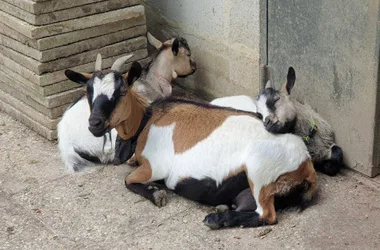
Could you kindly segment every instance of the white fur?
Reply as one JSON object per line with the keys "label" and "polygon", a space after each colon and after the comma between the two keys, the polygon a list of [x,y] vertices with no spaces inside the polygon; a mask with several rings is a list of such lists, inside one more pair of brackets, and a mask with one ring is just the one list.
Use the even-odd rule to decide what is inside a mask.
{"label": "white fur", "polygon": [[232,96],[219,98],[215,99],[211,102],[209,103],[211,104],[224,107],[228,107],[245,111],[252,112],[256,112],[256,106],[255,102],[251,97],[243,95],[238,95],[240,96]]}
{"label": "white fur", "polygon": [[[291,134],[274,135],[266,131],[262,122],[256,118],[248,116],[231,116],[225,120],[223,124],[215,130],[205,139],[199,142],[193,147],[182,153],[176,154],[174,151],[174,145],[172,140],[175,123],[168,126],[159,127],[154,125],[151,125],[145,147],[141,155],[149,161],[152,171],[152,177],[150,181],[164,179],[168,188],[174,189],[180,179],[190,177],[198,179],[211,178],[220,184],[226,176],[233,171],[245,165],[248,171],[248,175],[254,184],[254,196],[256,200],[262,187],[273,182],[282,174],[296,170],[309,156],[306,146],[300,138]],[[262,215],[262,208],[258,205],[256,212]]]}
{"label": "white fur", "polygon": [[102,94],[107,96],[109,100],[111,99],[115,91],[114,81],[115,83],[114,73],[112,72],[108,74],[101,79],[97,77],[95,77],[93,85],[94,92],[93,95],[93,103],[97,96],[102,95]]}
{"label": "white fur", "polygon": [[255,100],[248,96],[243,95],[239,95],[237,96],[233,96],[218,98],[210,102],[211,104],[223,107],[228,107],[240,110],[251,112],[257,112],[261,114],[263,118],[263,122],[268,115],[269,115],[269,111],[267,107],[266,102],[267,100],[265,96],[260,95],[257,100]]}
{"label": "white fur", "polygon": [[[90,115],[90,110],[86,96],[85,96],[65,112],[58,126],[58,144],[62,160],[69,171],[74,171],[75,164],[78,167],[83,167],[93,165],[79,156],[74,150],[76,148],[82,151],[86,151],[98,157],[102,163],[108,163],[113,160],[115,153],[115,144],[117,133],[114,128],[111,132],[112,143],[108,138],[106,144],[104,145],[104,137],[94,137],[88,129],[88,119]],[[103,144],[104,146],[104,152],[103,151]]]}

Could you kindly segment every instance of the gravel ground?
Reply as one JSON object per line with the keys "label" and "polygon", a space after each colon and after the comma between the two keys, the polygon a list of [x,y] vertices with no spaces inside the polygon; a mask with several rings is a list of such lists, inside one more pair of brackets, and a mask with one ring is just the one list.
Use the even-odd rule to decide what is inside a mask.
{"label": "gravel ground", "polygon": [[233,249],[380,249],[380,178],[370,179],[348,170],[333,178],[320,175],[320,192],[316,204],[299,213],[290,210],[279,213],[279,225],[250,229],[239,228],[215,231],[210,230],[202,224],[203,217],[213,209],[170,194],[168,206],[159,209],[144,199],[126,190],[123,184],[123,178],[133,169],[128,166],[104,166],[79,174],[66,173],[60,160],[56,142],[50,142],[0,111],[0,249]]}

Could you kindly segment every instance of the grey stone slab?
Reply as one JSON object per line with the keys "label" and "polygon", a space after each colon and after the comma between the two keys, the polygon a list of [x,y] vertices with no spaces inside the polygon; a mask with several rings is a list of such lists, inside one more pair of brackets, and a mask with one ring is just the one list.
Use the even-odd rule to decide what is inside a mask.
{"label": "grey stone slab", "polygon": [[24,103],[20,101],[8,94],[0,90],[0,99],[7,104],[12,107],[13,107],[19,111],[26,116],[30,117],[32,119],[47,128],[52,130],[56,130],[57,125],[60,119],[51,119],[48,117],[42,114]]}
{"label": "grey stone slab", "polygon": [[64,46],[47,50],[41,52],[41,59],[38,61],[45,62],[50,61],[58,58],[67,57],[71,55],[80,53],[85,51],[89,51],[101,48],[106,46],[112,44],[120,42],[136,37],[141,36],[145,36],[147,29],[145,25],[138,26],[123,30],[97,37],[91,38],[87,40],[80,41]]}
{"label": "grey stone slab", "polygon": [[140,0],[111,0],[98,2],[76,7],[67,9],[59,10],[43,14],[36,15],[15,6],[3,0],[0,0],[0,9],[9,14],[15,16],[20,19],[30,24],[38,26],[50,24],[68,20],[96,14],[123,8],[139,4]]}
{"label": "grey stone slab", "polygon": [[113,56],[119,55],[141,49],[145,49],[147,47],[147,43],[146,38],[141,36],[142,37],[133,38],[128,40],[113,44],[97,49],[90,51],[85,52],[56,60],[44,63],[38,61],[13,50],[3,46],[0,46],[0,51],[3,55],[24,66],[35,73],[41,75],[48,72],[52,72],[88,63],[93,61],[97,53],[101,53],[104,59]]}
{"label": "grey stone slab", "polygon": [[0,88],[3,89],[7,88],[9,86],[16,91],[20,92],[28,98],[33,100],[48,108],[58,107],[65,104],[72,103],[76,99],[83,94],[83,90],[80,88],[67,91],[53,95],[45,97],[40,94],[33,89],[26,85],[17,81],[17,80],[11,78],[0,71],[0,78],[3,82],[0,82]]}
{"label": "grey stone slab", "polygon": [[147,49],[147,42],[146,37],[140,36],[141,37],[132,38],[128,40],[113,44],[97,49],[87,52],[85,52],[60,59],[40,64],[36,73],[41,74],[49,72],[52,72],[87,63],[93,62],[95,57],[97,53],[101,54],[104,59],[109,57],[132,52],[141,49]]}
{"label": "grey stone slab", "polygon": [[[50,73],[44,74],[40,76],[25,67],[5,56],[0,53],[0,64],[4,64],[8,68],[12,70],[26,79],[38,85],[43,86],[50,85],[61,82],[67,80],[64,74],[64,70],[54,72]],[[93,72],[94,68],[94,63],[95,59],[94,57],[94,61],[86,64],[77,66],[75,67],[71,67],[71,69],[81,72]],[[133,57],[129,60],[132,61],[141,60],[147,58],[147,52],[146,48],[141,50],[133,51]],[[105,68],[111,67],[112,63],[118,58],[123,55],[114,56],[109,58],[105,58],[102,62],[102,66]],[[24,63],[21,56],[20,63]],[[125,70],[130,66],[127,64]],[[1,51],[1,45],[0,48]]]}
{"label": "grey stone slab", "polygon": [[117,43],[132,38],[144,35],[146,34],[146,25],[141,25],[121,31],[116,32],[93,38],[73,43],[68,45],[55,48],[43,51],[32,48],[6,36],[0,34],[0,44],[11,49],[34,59],[40,62],[46,62],[58,59],[63,58],[86,51],[91,51],[95,49],[101,48],[111,44]]}
{"label": "grey stone slab", "polygon": [[4,65],[0,64],[0,70],[6,74],[7,76],[16,80],[21,83],[22,83],[31,88],[43,96],[47,96],[65,91],[76,88],[80,87],[80,85],[74,82],[68,80],[43,87],[40,86],[24,78],[20,75],[8,68]]}
{"label": "grey stone slab", "polygon": [[[34,108],[34,109],[52,119],[54,119],[59,118],[71,104],[72,102],[56,107],[50,108],[36,101],[29,96],[19,91],[10,85],[2,82],[0,80],[0,90],[8,94]],[[82,91],[82,94],[84,94],[84,91]]]}
{"label": "grey stone slab", "polygon": [[51,12],[63,9],[71,8],[77,6],[79,6],[103,1],[105,0],[87,0],[65,1],[55,1],[49,0],[43,1],[21,0],[4,0],[7,2],[22,9],[34,14],[39,14]]}
{"label": "grey stone slab", "polygon": [[15,40],[27,46],[35,49],[39,49],[39,47],[37,43],[37,40],[29,38],[26,36],[20,33],[8,26],[0,22],[0,34],[2,34]]}
{"label": "grey stone slab", "polygon": [[127,19],[140,16],[145,16],[144,9],[143,5],[137,5],[135,6],[129,7],[121,9],[98,14],[52,24],[41,26],[35,26],[30,24],[4,12],[5,11],[0,11],[0,20],[4,23],[21,33],[30,38],[36,39],[49,36],[53,36],[59,34],[88,28]]}
{"label": "grey stone slab", "polygon": [[0,109],[5,112],[11,116],[15,119],[23,123],[30,128],[36,132],[49,140],[53,140],[57,139],[57,132],[58,131],[49,129],[40,124],[13,107],[9,105],[0,99]]}
{"label": "grey stone slab", "polygon": [[50,49],[81,41],[87,40],[91,38],[94,38],[119,31],[120,33],[124,33],[124,30],[132,27],[144,25],[145,23],[145,16],[137,16],[126,20],[122,20],[117,22],[109,23],[102,25],[72,32],[60,34],[54,36],[37,39],[32,39],[28,37],[6,25],[0,22],[0,33],[17,41],[27,46],[35,49],[41,51]]}
{"label": "grey stone slab", "polygon": [[124,32],[124,30],[132,27],[141,25],[145,25],[145,16],[141,15],[135,15],[127,19],[123,19],[116,22],[107,23],[97,26],[71,32],[43,38],[37,40],[37,48],[40,50],[45,50],[50,49],[79,41],[85,40],[90,38],[94,38],[100,36],[118,31],[120,32]]}

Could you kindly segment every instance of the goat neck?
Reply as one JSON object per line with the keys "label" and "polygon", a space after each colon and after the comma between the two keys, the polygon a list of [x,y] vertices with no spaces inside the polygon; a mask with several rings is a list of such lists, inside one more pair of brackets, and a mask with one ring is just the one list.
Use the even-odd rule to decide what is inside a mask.
{"label": "goat neck", "polygon": [[162,93],[166,97],[171,95],[172,91],[172,87],[171,83],[173,78],[173,74],[175,74],[172,68],[172,60],[171,57],[173,56],[168,54],[172,52],[169,50],[165,50],[160,53],[152,64],[146,76],[146,80],[149,85],[158,92]]}
{"label": "goat neck", "polygon": [[117,129],[118,134],[123,140],[127,140],[135,136],[137,132],[144,117],[145,111],[147,106],[149,105],[145,99],[131,89],[130,89],[127,94],[121,98],[119,105],[124,108],[118,109],[119,112],[114,115],[118,121],[111,121],[111,126],[115,126],[116,131]]}

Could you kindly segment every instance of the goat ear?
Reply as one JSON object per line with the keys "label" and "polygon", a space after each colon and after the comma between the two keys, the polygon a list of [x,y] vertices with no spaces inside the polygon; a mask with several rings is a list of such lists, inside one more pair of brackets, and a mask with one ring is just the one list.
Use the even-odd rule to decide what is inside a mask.
{"label": "goat ear", "polygon": [[176,40],[175,38],[172,44],[172,51],[175,57],[176,55],[177,57],[179,50],[179,41],[176,37]]}
{"label": "goat ear", "polygon": [[65,70],[65,72],[64,72],[67,78],[72,81],[83,85],[86,84],[89,79],[92,78],[92,74],[80,73],[70,70]]}
{"label": "goat ear", "polygon": [[286,89],[287,93],[290,94],[292,89],[293,88],[295,83],[296,77],[295,71],[293,67],[289,67],[287,76]]}
{"label": "goat ear", "polygon": [[123,78],[127,80],[126,81],[129,87],[131,85],[141,76],[142,70],[141,64],[139,62],[135,61],[136,62],[133,62],[130,69],[127,73],[123,75]]}
{"label": "goat ear", "polygon": [[274,86],[273,86],[271,81],[269,80],[268,80],[265,86],[265,89],[270,88],[274,88]]}

